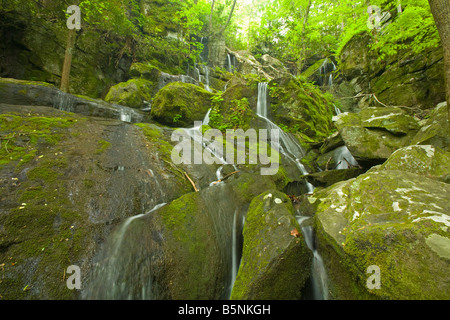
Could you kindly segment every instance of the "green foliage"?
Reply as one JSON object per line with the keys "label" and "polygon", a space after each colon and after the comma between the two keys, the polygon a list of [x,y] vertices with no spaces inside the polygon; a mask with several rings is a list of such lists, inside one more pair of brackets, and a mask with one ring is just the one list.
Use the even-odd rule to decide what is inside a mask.
{"label": "green foliage", "polygon": [[250,112],[249,103],[247,99],[248,98],[243,98],[239,100],[233,100],[230,102],[234,105],[231,108],[231,113],[229,117],[230,124],[228,125],[231,126],[233,130],[234,129],[243,128],[245,124],[245,120]]}
{"label": "green foliage", "polygon": [[180,114],[176,114],[173,118],[173,123],[177,123],[183,116]]}
{"label": "green foliage", "polygon": [[439,35],[433,18],[429,4],[427,0],[404,0],[405,7],[402,13],[395,18],[392,23],[386,25],[381,32],[374,35],[375,41],[371,48],[380,53],[379,60],[383,59],[387,56],[394,55],[400,50],[405,49],[409,49],[417,53],[423,52],[425,49],[439,46],[440,40]]}

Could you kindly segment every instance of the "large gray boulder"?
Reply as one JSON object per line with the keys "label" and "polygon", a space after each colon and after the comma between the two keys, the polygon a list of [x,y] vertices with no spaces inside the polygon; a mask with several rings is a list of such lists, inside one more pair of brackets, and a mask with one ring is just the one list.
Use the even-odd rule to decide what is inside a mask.
{"label": "large gray boulder", "polygon": [[337,127],[344,142],[353,156],[358,162],[379,163],[383,162],[396,150],[410,144],[413,138],[419,129],[418,121],[414,118],[406,114],[401,108],[391,107],[376,107],[365,109],[356,114],[354,113],[343,113],[337,116],[333,117],[335,127]]}
{"label": "large gray boulder", "polygon": [[42,106],[52,107],[64,111],[82,114],[82,115],[124,120],[128,122],[141,122],[145,120],[145,115],[137,110],[132,109],[124,106],[108,103],[102,100],[89,98],[90,97],[69,94],[61,91],[52,85],[44,82],[19,80],[14,79],[0,78],[0,101],[5,104],[15,105]]}
{"label": "large gray boulder", "polygon": [[[450,260],[450,217],[448,213],[450,209],[450,185],[430,178],[425,175],[408,172],[416,169],[404,171],[384,169],[366,173],[354,179],[338,183],[324,190],[318,192],[308,199],[316,206],[315,220],[320,252],[327,262],[327,271],[330,282],[329,286],[333,299],[368,299],[372,298],[391,299],[449,299],[450,286],[448,275]],[[372,268],[378,268],[380,277],[379,288],[371,286]]]}
{"label": "large gray boulder", "polygon": [[301,290],[309,276],[312,256],[311,252],[307,247],[295,217],[293,208],[289,198],[283,193],[274,190],[265,192],[252,200],[246,218],[244,229],[244,243],[242,260],[233,289],[231,299],[269,300],[280,299],[301,299]]}

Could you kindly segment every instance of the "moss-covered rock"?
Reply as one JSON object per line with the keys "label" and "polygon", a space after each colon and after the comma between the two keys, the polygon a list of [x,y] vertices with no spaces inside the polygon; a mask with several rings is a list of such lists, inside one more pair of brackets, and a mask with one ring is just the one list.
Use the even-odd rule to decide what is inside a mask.
{"label": "moss-covered rock", "polygon": [[[445,100],[445,94],[442,47],[427,49],[418,54],[408,49],[399,50],[395,55],[381,59],[376,51],[369,50],[374,39],[368,32],[364,31],[354,36],[342,49],[340,53],[340,70],[346,83],[355,89],[358,85],[360,90],[342,90],[338,88],[337,93],[348,101],[359,92],[376,95],[377,99],[386,105],[416,107],[424,109],[432,108],[441,101]],[[363,95],[357,99],[353,99],[353,106],[368,98]],[[380,105],[373,98],[370,105]]]}
{"label": "moss-covered rock", "polygon": [[435,109],[431,113],[428,118],[422,121],[420,129],[417,133],[412,139],[411,144],[416,144],[431,145],[450,151],[449,123],[447,120],[447,103],[445,102],[437,105]]}
{"label": "moss-covered rock", "polygon": [[351,168],[349,169],[335,170],[323,171],[309,174],[305,176],[306,180],[316,187],[328,187],[338,182],[351,179],[356,177],[363,172],[360,168]]}
{"label": "moss-covered rock", "polygon": [[284,126],[289,132],[299,134],[303,140],[309,143],[313,143],[322,142],[331,134],[333,129],[331,121],[334,109],[331,96],[325,95],[315,86],[302,82],[292,77],[285,77],[273,80],[268,85],[269,91],[271,110],[270,110],[273,121],[282,127]]}
{"label": "moss-covered rock", "polygon": [[109,103],[113,103],[126,106],[133,108],[140,109],[144,107],[149,102],[153,99],[153,95],[155,88],[155,84],[149,80],[143,79],[132,79],[124,83],[120,83],[110,88],[108,93],[105,98],[105,101]]}
{"label": "moss-covered rock", "polygon": [[356,114],[352,113],[344,113],[334,117],[333,116],[334,124],[337,127],[344,142],[356,160],[364,162],[382,162],[388,158],[394,151],[404,146],[409,145],[412,139],[417,132],[419,128],[417,120],[406,114],[401,108],[367,108]]}
{"label": "moss-covered rock", "polygon": [[[159,203],[173,200],[185,193],[187,181],[180,182],[172,167],[167,165],[160,157],[164,136],[159,136],[157,144],[142,133],[140,128],[115,120],[84,117],[52,108],[39,106],[17,106],[0,104],[0,267],[1,276],[0,289],[2,299],[80,299],[80,290],[69,290],[66,285],[68,275],[63,272],[71,265],[80,266],[82,275],[82,291],[89,289],[88,279],[94,265],[93,258],[113,229],[127,217],[138,215]],[[106,282],[102,282],[100,292],[112,290],[102,290]],[[130,283],[130,292],[135,289]]]}
{"label": "moss-covered rock", "polygon": [[442,180],[448,175],[450,174],[450,153],[436,147],[429,145],[413,145],[399,149],[394,152],[385,163],[380,166],[373,169],[374,170],[400,170],[414,173],[426,176],[428,178]]}
{"label": "moss-covered rock", "polygon": [[211,99],[213,94],[195,85],[178,82],[174,82],[169,84],[160,90],[154,99],[151,114],[153,118],[161,123],[171,126],[184,127],[188,127],[193,125],[194,121],[201,121],[211,107]]}
{"label": "moss-covered rock", "polygon": [[231,299],[272,300],[287,299],[292,300],[301,298],[301,290],[309,275],[312,256],[301,234],[300,229],[294,215],[294,211],[290,199],[284,194],[273,190],[265,192],[252,200],[246,218],[244,229],[244,243],[242,260],[232,292]]}
{"label": "moss-covered rock", "polygon": [[22,106],[26,105],[31,106],[46,106],[69,112],[77,113],[88,116],[95,116],[113,119],[121,119],[123,115],[127,115],[130,122],[142,122],[145,118],[143,113],[127,107],[111,104],[99,99],[94,99],[86,96],[69,94],[61,91],[50,84],[44,82],[21,80],[5,78],[0,78],[0,100],[2,103]]}
{"label": "moss-covered rock", "polygon": [[129,72],[130,76],[135,79],[145,79],[153,83],[157,83],[158,79],[159,75],[160,77],[161,72],[158,68],[150,64],[140,63],[136,62],[131,65]]}
{"label": "moss-covered rock", "polygon": [[[318,192],[309,200],[315,203],[317,209],[315,218],[321,253],[327,263],[327,271],[332,284],[330,288],[334,299],[360,299],[374,298],[389,299],[449,299],[448,271],[449,267],[449,233],[450,219],[448,215],[450,188],[448,184],[413,173],[395,170],[382,170],[364,174],[354,179],[338,183],[324,190]],[[379,289],[371,288],[366,285],[371,275],[368,271],[369,266],[378,266],[381,272],[381,285]]]}

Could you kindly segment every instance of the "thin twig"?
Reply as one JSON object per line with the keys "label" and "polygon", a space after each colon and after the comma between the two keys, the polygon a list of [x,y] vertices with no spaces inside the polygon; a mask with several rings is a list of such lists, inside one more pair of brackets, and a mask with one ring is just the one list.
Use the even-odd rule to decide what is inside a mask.
{"label": "thin twig", "polygon": [[195,184],[186,172],[184,172],[184,174],[188,180],[189,180],[193,187],[195,191],[195,192],[199,192],[199,190],[196,186]]}
{"label": "thin twig", "polygon": [[221,179],[215,182],[213,182],[213,186],[214,185],[223,181],[227,179],[233,175],[240,172],[241,171],[235,171],[227,175]]}

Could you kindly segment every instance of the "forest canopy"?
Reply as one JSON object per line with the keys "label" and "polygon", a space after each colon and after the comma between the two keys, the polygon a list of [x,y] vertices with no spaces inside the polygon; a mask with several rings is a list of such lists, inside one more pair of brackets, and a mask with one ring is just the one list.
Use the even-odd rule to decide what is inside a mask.
{"label": "forest canopy", "polygon": [[[82,10],[84,26],[101,32],[110,37],[118,37],[128,41],[129,48],[134,42],[146,47],[163,47],[164,56],[173,58],[175,64],[196,59],[203,46],[198,39],[202,37],[223,37],[231,50],[247,50],[257,58],[264,54],[268,54],[285,62],[292,62],[300,71],[306,57],[316,54],[325,55],[338,54],[346,43],[356,34],[363,31],[369,31],[374,41],[371,49],[378,52],[379,60],[395,54],[401,49],[411,48],[417,54],[429,48],[438,46],[440,42],[439,35],[427,0],[374,0],[370,1],[290,0],[188,0],[150,1],[120,0],[78,0],[58,2],[43,0],[28,1],[20,0],[0,0],[0,11],[5,12],[15,10],[26,12],[35,19],[42,19],[56,21],[65,19],[65,10],[72,2],[76,2]],[[164,41],[161,37],[175,31],[183,41],[177,45]]]}

